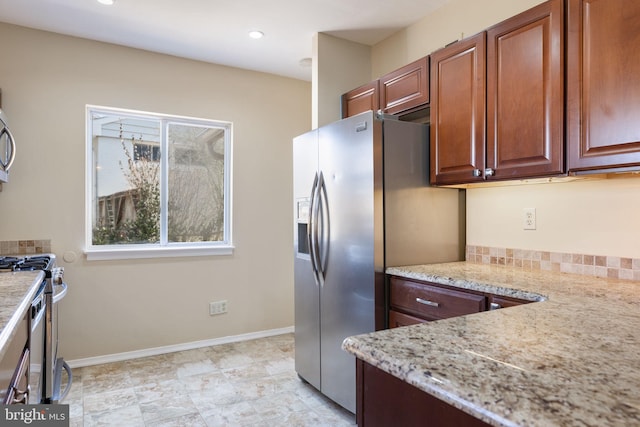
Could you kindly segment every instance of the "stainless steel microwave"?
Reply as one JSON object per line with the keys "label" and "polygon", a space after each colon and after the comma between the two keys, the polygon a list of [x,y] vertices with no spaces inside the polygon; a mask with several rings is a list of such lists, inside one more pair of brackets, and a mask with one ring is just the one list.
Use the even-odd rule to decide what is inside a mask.
{"label": "stainless steel microwave", "polygon": [[0,109],[0,182],[7,182],[8,178],[9,170],[15,158],[15,142],[13,136],[10,131],[8,125],[8,121],[6,115]]}

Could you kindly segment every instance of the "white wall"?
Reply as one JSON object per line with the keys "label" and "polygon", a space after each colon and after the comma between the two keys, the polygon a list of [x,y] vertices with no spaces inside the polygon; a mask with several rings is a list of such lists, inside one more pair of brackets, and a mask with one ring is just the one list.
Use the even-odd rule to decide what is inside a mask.
{"label": "white wall", "polygon": [[[0,38],[3,42],[0,76],[2,103],[18,143],[17,158],[11,173],[11,180],[0,193],[0,240],[52,239],[52,250],[57,254],[70,287],[69,295],[61,302],[61,350],[66,359],[78,359],[293,326],[292,198],[292,137],[311,129],[311,86],[308,82],[204,63],[8,25],[0,23]],[[234,123],[233,217],[235,252],[233,256],[87,262],[82,254],[84,238],[85,104],[100,105],[230,121]],[[229,313],[214,317],[208,316],[208,302],[227,298]],[[76,262],[66,263],[61,259],[67,251],[79,255]]]}

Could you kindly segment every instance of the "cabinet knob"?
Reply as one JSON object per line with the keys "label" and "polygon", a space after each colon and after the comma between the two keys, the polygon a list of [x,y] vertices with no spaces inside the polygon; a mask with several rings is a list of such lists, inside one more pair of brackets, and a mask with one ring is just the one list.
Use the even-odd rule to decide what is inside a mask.
{"label": "cabinet knob", "polygon": [[473,172],[473,176],[476,177],[480,177],[481,175],[481,170],[477,169],[474,169]]}
{"label": "cabinet knob", "polygon": [[485,176],[493,176],[495,171],[491,168],[485,168],[484,172]]}

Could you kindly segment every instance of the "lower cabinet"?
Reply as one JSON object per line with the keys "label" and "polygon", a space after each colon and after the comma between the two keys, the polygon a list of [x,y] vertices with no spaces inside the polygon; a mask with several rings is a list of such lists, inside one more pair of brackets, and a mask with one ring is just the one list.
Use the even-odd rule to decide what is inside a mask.
{"label": "lower cabinet", "polygon": [[393,328],[427,322],[426,319],[405,314],[401,312],[394,310],[389,310],[389,328]]}
{"label": "lower cabinet", "polygon": [[389,298],[388,327],[393,328],[469,314],[509,307],[532,302],[525,300],[476,291],[460,289],[440,284],[395,276],[389,276]]}
{"label": "lower cabinet", "polygon": [[392,310],[422,319],[426,321],[443,319],[457,316],[485,311],[487,304],[485,296],[446,288],[426,282],[418,282],[397,277],[392,277],[390,283],[390,303]]}
{"label": "lower cabinet", "polygon": [[401,380],[359,359],[356,359],[356,416],[358,426],[363,427],[379,426],[383,427],[394,426],[423,426],[442,427],[447,426],[484,427],[488,424]]}
{"label": "lower cabinet", "polygon": [[[358,426],[394,426],[471,427],[489,426],[490,425],[409,384],[360,359],[356,359],[356,417]],[[405,326],[490,310],[499,309],[532,302],[527,300],[453,287],[430,282],[396,276],[388,276],[389,296],[388,328]]]}
{"label": "lower cabinet", "polygon": [[4,405],[13,404],[27,404],[29,396],[29,388],[28,390],[29,378],[30,354],[29,350],[30,312],[27,312],[16,328],[16,331],[12,339],[8,342],[4,355],[0,361],[0,403]]}

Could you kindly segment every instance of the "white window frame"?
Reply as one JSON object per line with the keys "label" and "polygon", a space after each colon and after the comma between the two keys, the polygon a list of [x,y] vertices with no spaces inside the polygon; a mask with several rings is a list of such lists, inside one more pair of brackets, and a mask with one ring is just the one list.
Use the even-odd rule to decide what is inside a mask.
{"label": "white window frame", "polygon": [[[86,166],[85,185],[86,189],[85,224],[85,247],[84,251],[88,260],[107,260],[145,258],[194,256],[221,255],[232,255],[234,250],[232,235],[232,153],[233,126],[231,122],[195,118],[92,105],[86,105],[86,125],[85,158]],[[94,162],[92,138],[93,134],[91,116],[93,112],[160,120],[161,124],[161,152],[165,153],[167,143],[166,132],[168,124],[180,123],[190,125],[215,126],[225,128],[224,160],[224,240],[219,242],[191,242],[187,243],[167,242],[166,217],[166,209],[161,208],[161,243],[122,244],[112,245],[93,245],[93,220],[95,201]],[[168,184],[168,156],[161,155],[160,180],[161,200],[166,200]],[[161,206],[166,206],[165,202],[161,202]]]}

